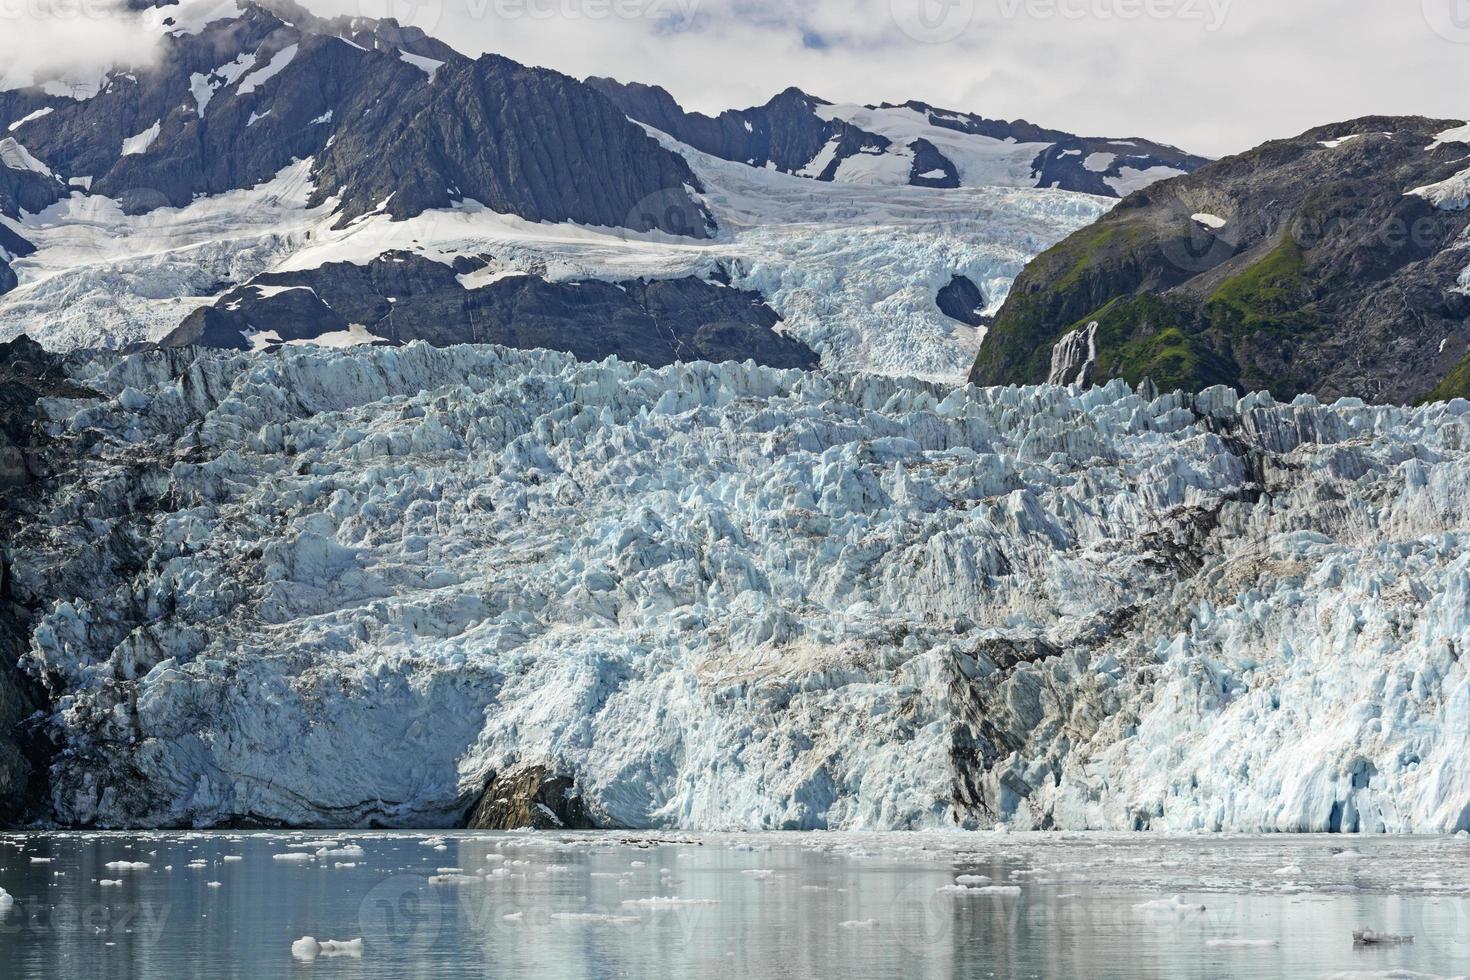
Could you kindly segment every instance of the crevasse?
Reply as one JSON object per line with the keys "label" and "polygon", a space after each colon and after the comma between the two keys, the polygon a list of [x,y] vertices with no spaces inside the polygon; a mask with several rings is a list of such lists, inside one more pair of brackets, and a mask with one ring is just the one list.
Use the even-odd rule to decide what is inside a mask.
{"label": "crevasse", "polygon": [[1402,409],[1252,396],[1136,393],[1125,387],[962,389],[903,379],[698,363],[658,369],[491,347],[292,350],[266,356],[190,350],[75,358],[72,374],[101,398],[45,403],[53,471],[11,544],[10,594],[38,613],[24,665],[51,693],[50,817],[61,823],[146,826],[257,821],[305,825],[455,825],[493,774],[534,765],[571,777],[600,824],[698,829],[970,827],[1442,832],[1470,827],[1470,554],[1470,403]]}

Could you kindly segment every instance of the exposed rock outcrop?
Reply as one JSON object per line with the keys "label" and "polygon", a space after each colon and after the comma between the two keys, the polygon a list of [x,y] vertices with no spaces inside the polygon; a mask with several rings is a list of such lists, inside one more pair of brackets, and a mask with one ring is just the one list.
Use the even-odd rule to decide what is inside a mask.
{"label": "exposed rock outcrop", "polygon": [[[875,180],[875,168],[886,182],[941,189],[1004,183],[1081,192],[1115,198],[1155,180],[1192,171],[1208,160],[1146,140],[1081,137],[1025,122],[987,119],[979,115],[940,109],[915,100],[901,105],[840,106],[791,87],[761,106],[723,112],[715,117],[685,110],[661,87],[591,77],[586,82],[604,94],[630,118],[656,128],[701,151],[734,162],[823,181]],[[988,169],[975,163],[976,152],[999,158],[1013,147],[1017,165]],[[969,162],[967,174],[956,161]]]}
{"label": "exposed rock outcrop", "polygon": [[756,294],[698,278],[612,282],[593,280],[551,282],[537,275],[491,275],[487,284],[475,286],[473,277],[489,260],[461,258],[452,266],[412,253],[389,252],[366,264],[335,263],[299,272],[265,274],[223,295],[213,306],[198,310],[162,341],[162,346],[198,345],[246,350],[293,342],[402,344],[420,339],[439,346],[461,343],[498,343],[517,348],[562,350],[591,361],[613,356],[657,366],[683,361],[751,360],[775,368],[813,368],[818,356],[802,343],[775,331],[780,319]]}
{"label": "exposed rock outcrop", "polygon": [[[662,147],[589,86],[551,70],[523,66],[496,56],[468,59],[440,42],[390,20],[324,19],[288,4],[245,3],[239,12],[187,30],[164,31],[157,63],[113,71],[102,88],[81,98],[45,97],[40,89],[0,93],[0,133],[13,126],[14,138],[61,179],[85,178],[91,192],[113,198],[129,213],[139,214],[265,183],[295,160],[314,159],[315,202],[336,201],[342,223],[373,212],[401,219],[468,200],[534,221],[565,221],[707,238],[713,227],[695,195],[700,183],[680,156]],[[0,204],[7,194],[0,175]]]}
{"label": "exposed rock outcrop", "polygon": [[507,831],[532,829],[539,830],[585,830],[598,829],[586,813],[582,799],[571,777],[555,774],[544,766],[521,767],[492,777],[481,797],[470,811],[465,824],[468,829]]}
{"label": "exposed rock outcrop", "polygon": [[988,302],[981,289],[969,278],[956,274],[947,285],[941,289],[936,298],[936,302],[941,312],[952,319],[970,326],[980,326],[989,322],[984,312]]}
{"label": "exposed rock outcrop", "polygon": [[45,437],[36,430],[41,398],[95,398],[98,393],[78,387],[69,380],[62,356],[48,353],[26,337],[0,344],[0,824],[12,823],[34,808],[42,786],[36,764],[44,765],[43,752],[30,731],[22,730],[23,723],[46,702],[34,678],[26,677],[18,668],[37,618],[46,610],[13,590],[12,564],[26,560],[19,531],[35,498],[36,484],[50,475],[47,461],[43,458]]}

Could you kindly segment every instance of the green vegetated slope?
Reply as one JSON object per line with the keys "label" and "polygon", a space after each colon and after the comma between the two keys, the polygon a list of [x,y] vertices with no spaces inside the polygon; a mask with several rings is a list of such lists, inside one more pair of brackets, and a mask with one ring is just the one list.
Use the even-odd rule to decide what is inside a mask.
{"label": "green vegetated slope", "polygon": [[1150,379],[1162,388],[1200,389],[1217,384],[1270,390],[1282,399],[1306,392],[1329,398],[1352,395],[1383,403],[1470,395],[1470,298],[1460,280],[1470,265],[1466,231],[1470,216],[1453,194],[1435,194],[1470,168],[1470,147],[1454,121],[1376,117],[1324,127],[1294,139],[1274,142],[1132,195],[1106,216],[1037,257],[1018,279],[979,353],[970,380],[983,384],[1046,382],[1055,345],[1068,334],[1097,322],[1093,381]]}

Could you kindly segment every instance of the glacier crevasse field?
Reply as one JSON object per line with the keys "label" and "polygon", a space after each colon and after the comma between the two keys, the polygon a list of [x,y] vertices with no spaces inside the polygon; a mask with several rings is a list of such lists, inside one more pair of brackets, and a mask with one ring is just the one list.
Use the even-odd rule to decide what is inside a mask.
{"label": "glacier crevasse field", "polygon": [[492,775],[538,765],[571,777],[601,825],[699,830],[956,828],[1452,832],[1470,828],[1470,551],[1470,403],[1399,409],[1208,391],[1198,396],[1107,388],[956,389],[917,380],[699,363],[660,369],[494,347],[292,349],[265,356],[198,350],[73,356],[71,376],[101,397],[44,403],[51,478],[10,544],[10,594],[41,613],[23,664],[54,697],[49,805],[56,822],[101,825],[456,826]]}

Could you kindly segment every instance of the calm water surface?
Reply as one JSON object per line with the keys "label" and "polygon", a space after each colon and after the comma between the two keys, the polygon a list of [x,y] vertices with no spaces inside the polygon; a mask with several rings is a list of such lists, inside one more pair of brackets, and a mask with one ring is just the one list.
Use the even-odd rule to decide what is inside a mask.
{"label": "calm water surface", "polygon": [[[950,977],[1249,978],[1470,974],[1470,841],[1450,839],[1075,835],[721,835],[93,834],[0,834],[0,884],[15,901],[0,917],[0,977],[14,980],[81,978],[221,978],[716,977],[946,978]],[[297,957],[291,943],[303,937],[362,941],[360,955]],[[1416,937],[1413,944],[1355,948],[1352,930],[1364,928]],[[989,891],[955,891],[959,875],[973,887],[1000,886]]]}

